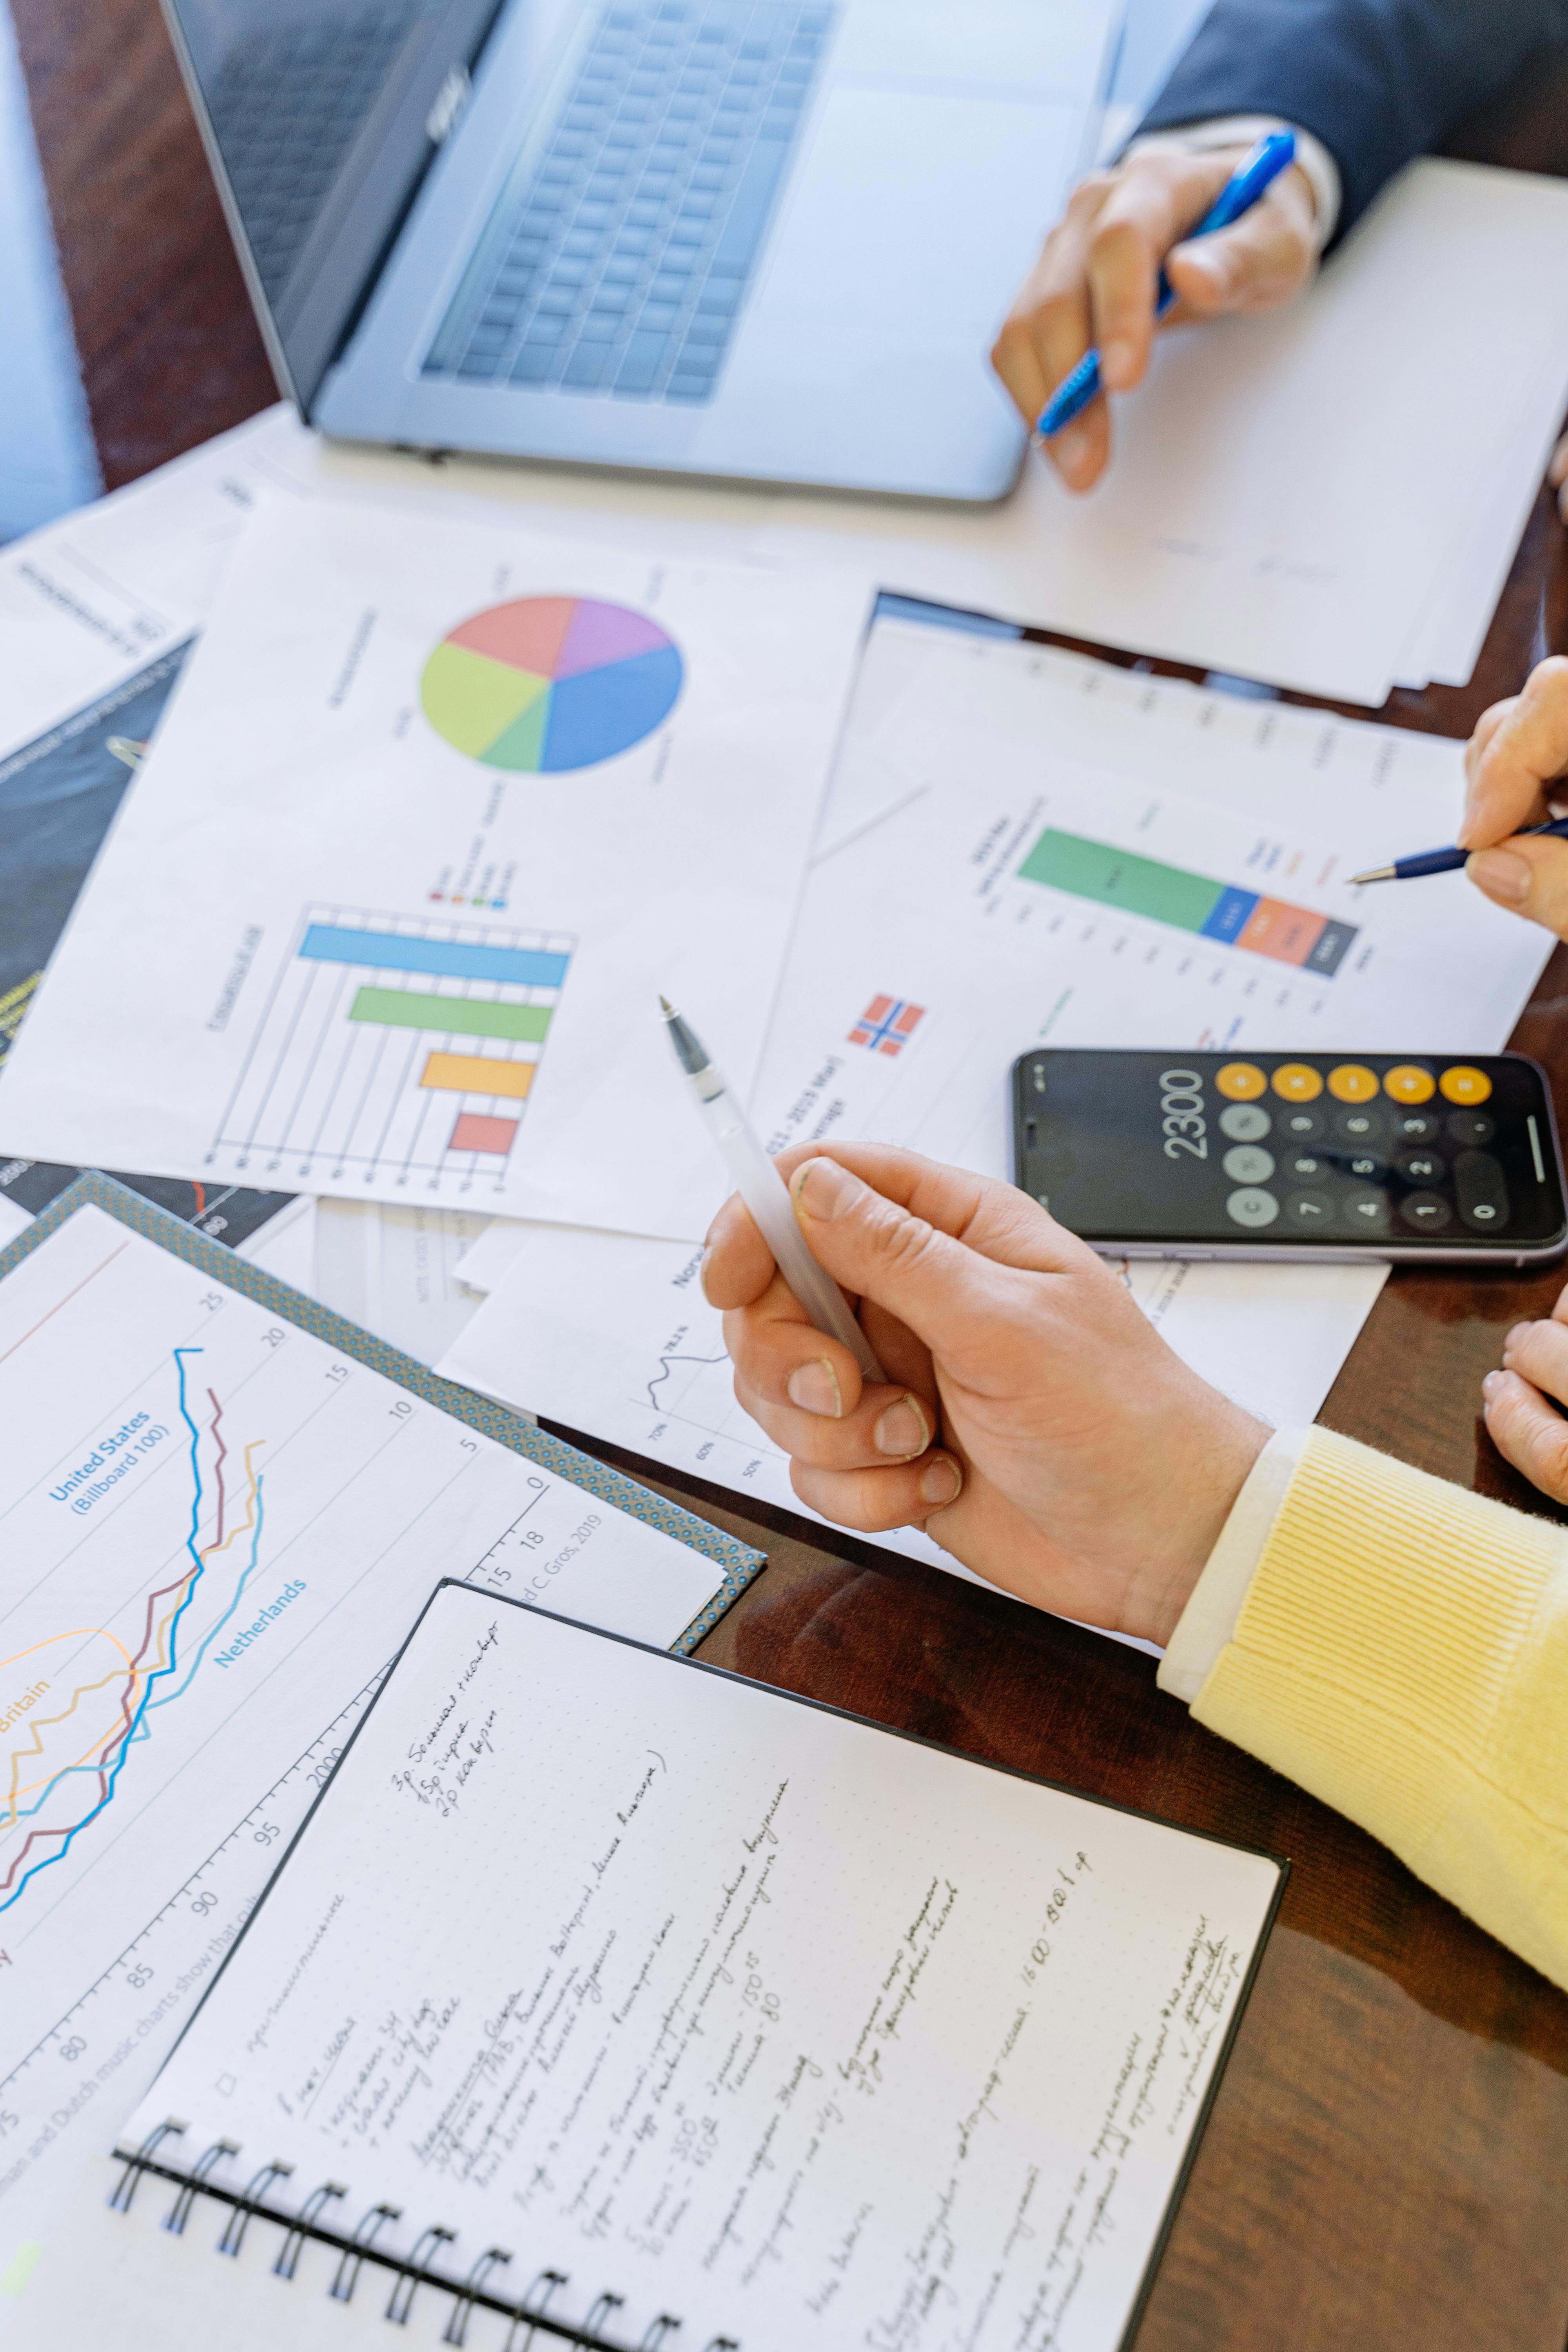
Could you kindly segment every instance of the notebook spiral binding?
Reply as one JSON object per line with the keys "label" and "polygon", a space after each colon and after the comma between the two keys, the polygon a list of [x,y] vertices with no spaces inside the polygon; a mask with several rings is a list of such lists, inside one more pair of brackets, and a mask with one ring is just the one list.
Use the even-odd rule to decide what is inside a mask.
{"label": "notebook spiral binding", "polygon": [[[539,2273],[520,2301],[500,2294],[489,2282],[512,2260],[509,2251],[486,2248],[461,2280],[436,2265],[443,2248],[455,2243],[456,2232],[439,2225],[426,2228],[405,2257],[378,2243],[382,2231],[403,2219],[400,2209],[381,2202],[372,2207],[351,2228],[340,2227],[331,2215],[348,2190],[338,2182],[321,2182],[292,2210],[271,2200],[276,2185],[290,2178],[293,2167],[279,2161],[263,2165],[242,2189],[226,2186],[214,2178],[219,2166],[240,2152],[235,2144],[220,2138],[188,2168],[170,2161],[163,2143],[183,2135],[187,2126],[171,2118],[157,2126],[137,2149],[114,2152],[124,2168],[109,2200],[110,2210],[127,2213],[143,2178],[170,2181],[178,2191],[162,2227],[183,2235],[199,2197],[228,2209],[216,2252],[237,2258],[250,2221],[256,2217],[283,2228],[284,2242],[272,2267],[275,2275],[292,2281],[307,2242],[336,2251],[340,2258],[327,2294],[337,2301],[350,2301],[367,2264],[394,2274],[384,2317],[393,2325],[406,2326],[417,2290],[426,2286],[453,2299],[440,2342],[443,2346],[462,2347],[474,2310],[492,2311],[510,2322],[502,2352],[531,2352],[540,2336],[588,2352],[671,2352],[680,2319],[664,2313],[651,2320],[637,2345],[605,2332],[625,2298],[602,2292],[580,2324],[550,2313],[546,2305],[570,2284],[568,2274],[549,2268]],[[742,2352],[737,2338],[715,2336],[701,2352]]]}

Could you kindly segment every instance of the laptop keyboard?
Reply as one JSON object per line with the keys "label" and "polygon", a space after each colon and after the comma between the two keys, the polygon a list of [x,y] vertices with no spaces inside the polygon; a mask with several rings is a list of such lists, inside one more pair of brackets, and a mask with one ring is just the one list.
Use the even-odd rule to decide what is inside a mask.
{"label": "laptop keyboard", "polygon": [[275,302],[347,154],[381,90],[395,58],[424,10],[425,0],[371,0],[371,4],[323,23],[289,21],[251,35],[225,60],[212,89],[211,107],[215,131],[266,294]]}
{"label": "laptop keyboard", "polygon": [[476,384],[548,387],[576,394],[691,404],[711,399],[839,12],[832,5],[776,0],[652,0],[652,5],[608,6],[599,20],[571,94],[538,162],[502,196],[422,369],[425,375]]}

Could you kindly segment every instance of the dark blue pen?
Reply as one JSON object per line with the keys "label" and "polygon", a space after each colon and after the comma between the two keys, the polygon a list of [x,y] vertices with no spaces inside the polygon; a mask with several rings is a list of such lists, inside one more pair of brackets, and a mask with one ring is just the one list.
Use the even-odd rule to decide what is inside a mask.
{"label": "dark blue pen", "polygon": [[[1370,870],[1349,878],[1352,886],[1392,879],[1410,879],[1463,869],[1473,851],[1457,846],[1447,846],[1398,859],[1384,867]],[[1568,839],[1568,816],[1525,829],[1517,837],[1547,836]]]}
{"label": "dark blue pen", "polygon": [[[1229,227],[1257,203],[1268,187],[1296,159],[1295,133],[1286,131],[1267,134],[1250,152],[1226,184],[1210,212],[1181,241],[1201,238]],[[1100,389],[1100,352],[1092,347],[1064,380],[1042,411],[1036,428],[1040,438],[1050,438],[1096,398]],[[1155,317],[1158,321],[1167,315],[1178,299],[1163,268],[1159,277]]]}

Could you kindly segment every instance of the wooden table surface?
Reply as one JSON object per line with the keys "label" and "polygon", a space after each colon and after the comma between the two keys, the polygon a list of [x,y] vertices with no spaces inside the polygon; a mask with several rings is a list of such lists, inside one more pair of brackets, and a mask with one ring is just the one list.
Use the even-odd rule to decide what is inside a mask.
{"label": "wooden table surface", "polygon": [[[1139,2352],[1563,2352],[1568,2341],[1568,2000],[1414,1879],[1371,1839],[1191,1721],[1184,1707],[1157,1693],[1149,1659],[979,1589],[775,1512],[742,1511],[725,1489],[649,1480],[770,1554],[770,1568],[704,1645],[704,1657],[976,1754],[1292,1857],[1285,1902],[1139,2336]],[[254,413],[277,396],[153,0],[12,0],[103,473],[112,488]],[[1500,1464],[1479,1421],[1479,1383],[1510,1322],[1548,1309],[1560,1276],[1396,1269],[1324,1409],[1326,1423],[1452,1479],[1534,1510],[1550,1508]],[[1542,494],[1470,688],[1396,694],[1384,715],[1392,722],[1458,736],[1552,644],[1568,644],[1568,559],[1549,497]],[[1468,124],[1455,151],[1568,174],[1568,73],[1535,74],[1513,99]],[[1560,1118],[1568,1129],[1568,950],[1557,950],[1512,1041],[1552,1070]],[[638,1474],[637,1458],[591,1448]]]}

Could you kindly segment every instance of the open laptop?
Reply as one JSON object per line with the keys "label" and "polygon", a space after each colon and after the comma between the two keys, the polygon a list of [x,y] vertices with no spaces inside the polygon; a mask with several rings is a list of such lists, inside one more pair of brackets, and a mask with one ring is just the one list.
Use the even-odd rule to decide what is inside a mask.
{"label": "open laptop", "polygon": [[1116,0],[163,0],[275,368],[303,415],[331,436],[423,447],[977,501],[1000,498],[1015,479],[1024,436],[986,362],[994,328],[1091,140],[1121,12]]}

